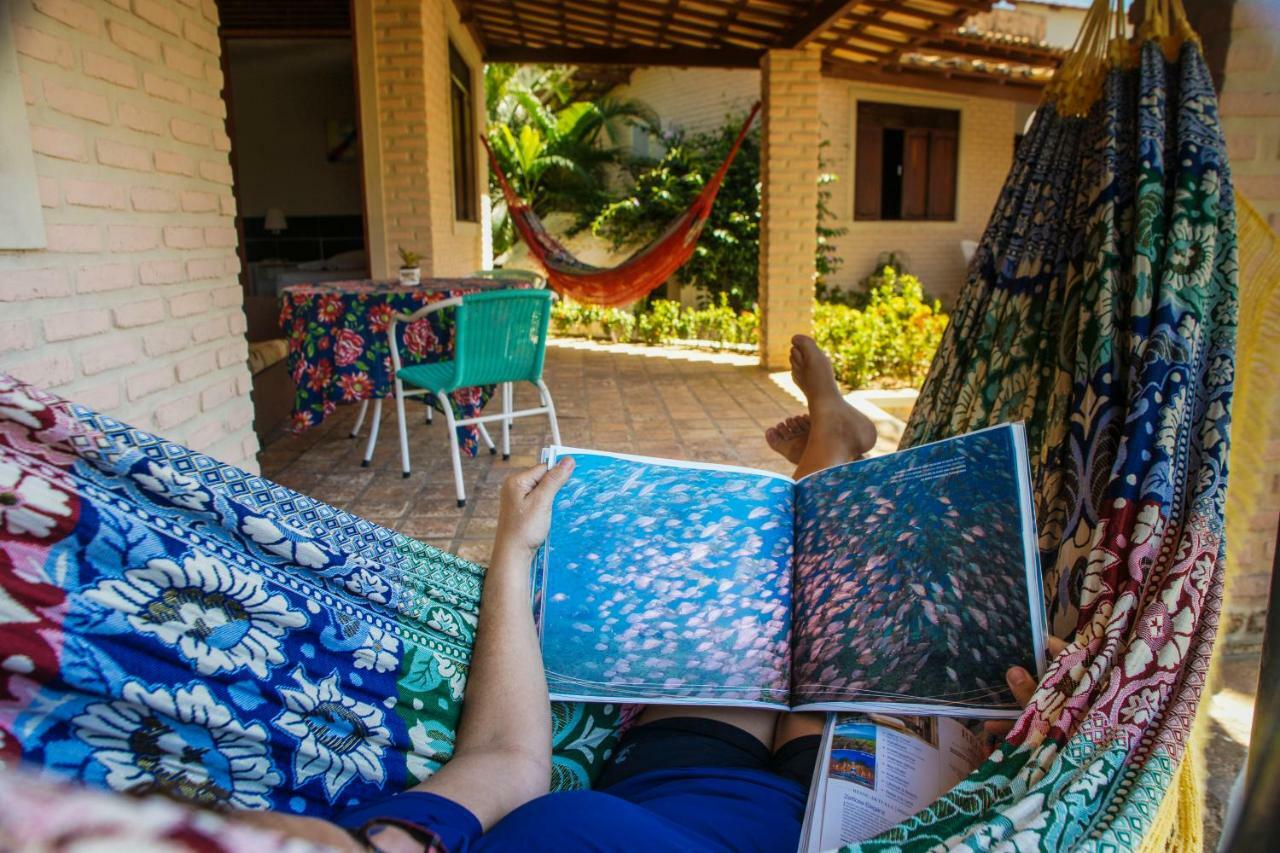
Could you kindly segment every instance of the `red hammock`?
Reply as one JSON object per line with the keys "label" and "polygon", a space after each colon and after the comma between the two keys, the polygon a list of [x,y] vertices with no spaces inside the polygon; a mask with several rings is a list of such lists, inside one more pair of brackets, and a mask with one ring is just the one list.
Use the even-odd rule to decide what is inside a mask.
{"label": "red hammock", "polygon": [[507,202],[508,212],[533,257],[540,263],[552,288],[558,293],[579,302],[603,306],[618,306],[630,303],[646,295],[663,283],[690,258],[723,180],[760,108],[758,101],[744,123],[724,161],[687,210],[673,221],[656,240],[637,251],[619,265],[611,268],[596,267],[581,262],[550,234],[526,202],[517,195],[504,174],[486,139],[481,137]]}

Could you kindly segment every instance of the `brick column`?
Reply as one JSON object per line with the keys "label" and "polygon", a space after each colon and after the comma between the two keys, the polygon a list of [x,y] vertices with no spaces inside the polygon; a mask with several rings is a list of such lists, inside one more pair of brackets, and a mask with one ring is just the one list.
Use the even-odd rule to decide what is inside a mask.
{"label": "brick column", "polygon": [[[397,249],[402,246],[420,254],[425,276],[433,271],[433,246],[431,226],[431,195],[428,177],[427,94],[425,77],[426,45],[442,41],[440,32],[428,30],[422,0],[384,0],[371,6],[356,2],[353,22],[356,30],[368,231],[371,269],[375,277],[393,276],[399,265]],[[447,131],[447,113],[443,125],[432,130]]]}
{"label": "brick column", "polygon": [[790,339],[794,334],[811,332],[815,265],[820,131],[819,118],[820,54],[803,50],[771,50],[762,61],[763,128],[761,154],[762,207],[761,212],[759,285],[762,320],[760,354],[763,367],[779,368],[787,366]]}

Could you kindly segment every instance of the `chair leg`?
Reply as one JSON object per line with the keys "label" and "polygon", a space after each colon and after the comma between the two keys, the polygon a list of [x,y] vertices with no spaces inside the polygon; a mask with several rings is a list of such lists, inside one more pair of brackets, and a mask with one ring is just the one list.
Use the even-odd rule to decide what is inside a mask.
{"label": "chair leg", "polygon": [[427,425],[431,425],[433,422],[433,415],[434,409],[429,398],[425,398],[427,402],[425,421]]}
{"label": "chair leg", "polygon": [[382,411],[382,406],[383,400],[379,398],[374,401],[374,410],[370,434],[367,442],[365,454],[362,463],[362,467],[369,467],[373,455],[379,433]]}
{"label": "chair leg", "polygon": [[447,397],[443,394],[438,394],[446,418],[446,422],[449,433],[452,461],[458,507],[464,507],[466,499],[462,473],[460,450],[452,408]]}
{"label": "chair leg", "polygon": [[367,398],[361,402],[356,420],[349,435],[351,439],[357,438],[360,430],[363,426],[369,405],[369,399]]}
{"label": "chair leg", "polygon": [[505,462],[510,459],[510,432],[512,420],[509,416],[512,411],[512,383],[506,382],[501,384],[503,414],[508,416],[502,420],[502,457]]}
{"label": "chair leg", "polygon": [[476,425],[481,436],[489,450],[491,455],[496,454],[497,451],[493,440],[490,434],[484,424],[481,423]]}
{"label": "chair leg", "polygon": [[402,478],[408,478],[411,474],[409,455],[407,433],[407,424],[404,405],[403,386],[401,380],[395,379],[395,393],[399,442],[402,462]]}
{"label": "chair leg", "polygon": [[549,390],[543,380],[539,379],[536,383],[543,403],[547,409],[547,413],[549,420],[554,444],[560,445],[561,439],[553,401]]}

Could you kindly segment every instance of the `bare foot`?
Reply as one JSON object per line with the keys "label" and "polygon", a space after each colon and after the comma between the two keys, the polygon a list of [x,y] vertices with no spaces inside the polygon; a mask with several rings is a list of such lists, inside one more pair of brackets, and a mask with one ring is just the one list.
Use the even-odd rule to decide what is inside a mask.
{"label": "bare foot", "polygon": [[[836,381],[830,360],[810,336],[797,335],[792,338],[791,362],[793,379],[806,396],[809,409],[809,434],[820,432],[846,448],[849,459],[855,459],[869,451],[876,443],[878,436],[874,423],[845,400]],[[823,456],[831,455],[824,450]]]}
{"label": "bare foot", "polygon": [[790,353],[791,374],[793,379],[804,394],[812,411],[815,404],[835,399],[843,401],[830,360],[811,337],[804,335],[797,335],[792,338],[792,347]]}
{"label": "bare foot", "polygon": [[765,432],[766,441],[770,447],[793,464],[798,464],[808,440],[810,428],[810,417],[806,414],[787,418]]}

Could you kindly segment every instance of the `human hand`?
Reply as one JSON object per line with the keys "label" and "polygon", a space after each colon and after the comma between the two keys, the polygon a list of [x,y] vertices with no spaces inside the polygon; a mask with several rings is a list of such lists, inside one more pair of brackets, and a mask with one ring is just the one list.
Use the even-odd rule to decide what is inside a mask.
{"label": "human hand", "polygon": [[508,476],[502,485],[495,548],[511,547],[531,555],[544,541],[548,533],[552,502],[555,495],[569,478],[576,464],[571,457],[563,457],[551,468],[541,465]]}
{"label": "human hand", "polygon": [[[1006,680],[1020,706],[1024,708],[1028,705],[1038,685],[1035,676],[1022,667],[1016,666],[1008,669],[1006,673]],[[984,723],[984,729],[989,747],[994,750],[997,741],[1007,736],[1014,726],[1014,720],[992,720]],[[1066,648],[1066,643],[1063,639],[1053,636],[1047,636],[1047,647],[1051,656],[1055,657]]]}

